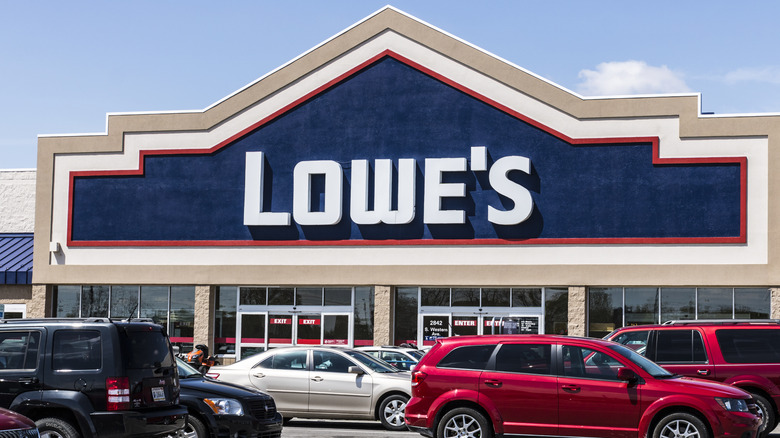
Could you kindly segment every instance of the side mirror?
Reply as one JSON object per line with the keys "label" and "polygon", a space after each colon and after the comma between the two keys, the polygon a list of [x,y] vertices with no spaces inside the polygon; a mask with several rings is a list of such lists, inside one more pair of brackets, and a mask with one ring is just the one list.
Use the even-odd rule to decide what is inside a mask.
{"label": "side mirror", "polygon": [[358,375],[362,375],[366,373],[364,371],[361,367],[357,366],[349,366],[347,370],[349,374],[350,373],[353,373]]}
{"label": "side mirror", "polygon": [[626,367],[622,367],[618,369],[617,377],[619,381],[625,381],[631,383],[638,381],[638,377],[632,369]]}

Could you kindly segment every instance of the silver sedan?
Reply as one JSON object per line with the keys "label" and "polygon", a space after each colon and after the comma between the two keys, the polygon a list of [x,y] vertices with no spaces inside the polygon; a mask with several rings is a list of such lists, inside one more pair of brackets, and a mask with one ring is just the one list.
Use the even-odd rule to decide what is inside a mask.
{"label": "silver sedan", "polygon": [[404,419],[404,410],[411,393],[411,377],[409,372],[399,371],[386,363],[358,350],[332,347],[287,347],[273,349],[247,358],[230,365],[212,367],[208,375],[223,381],[259,389],[272,395],[279,410],[287,421],[292,417],[338,419],[377,419],[388,430],[406,430]]}

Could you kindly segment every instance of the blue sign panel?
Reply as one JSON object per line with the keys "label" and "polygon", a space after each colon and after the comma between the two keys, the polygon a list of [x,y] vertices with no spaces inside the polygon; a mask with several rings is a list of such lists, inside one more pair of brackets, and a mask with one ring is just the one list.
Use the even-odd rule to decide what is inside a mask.
{"label": "blue sign panel", "polygon": [[736,243],[745,241],[745,159],[659,160],[657,138],[572,140],[391,54],[379,58],[210,153],[176,151],[145,153],[138,174],[73,172],[69,245],[282,245],[600,243]]}

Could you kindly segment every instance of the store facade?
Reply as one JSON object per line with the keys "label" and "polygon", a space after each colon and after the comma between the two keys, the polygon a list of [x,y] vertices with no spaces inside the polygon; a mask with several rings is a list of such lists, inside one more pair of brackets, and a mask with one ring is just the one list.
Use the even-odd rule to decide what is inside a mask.
{"label": "store facade", "polygon": [[173,340],[184,347],[204,342],[221,354],[238,358],[259,350],[293,344],[362,345],[410,342],[425,345],[442,336],[502,331],[600,336],[618,326],[671,319],[780,317],[778,252],[777,153],[780,118],[773,116],[701,116],[698,95],[584,99],[394,9],[388,7],[203,111],[109,115],[105,135],[46,136],[39,138],[33,290],[47,297],[47,316],[149,316],[167,325]]}

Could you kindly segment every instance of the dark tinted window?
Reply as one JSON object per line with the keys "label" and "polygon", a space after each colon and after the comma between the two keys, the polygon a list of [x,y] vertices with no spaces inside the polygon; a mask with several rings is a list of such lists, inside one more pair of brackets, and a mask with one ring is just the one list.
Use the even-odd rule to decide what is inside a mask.
{"label": "dark tinted window", "polygon": [[174,360],[168,339],[159,329],[155,330],[129,330],[125,332],[126,339],[127,353],[125,359],[128,364],[128,368],[134,369],[149,368],[170,367],[174,365]]}
{"label": "dark tinted window", "polygon": [[484,369],[496,345],[477,345],[475,346],[469,346],[459,347],[453,350],[448,354],[438,363],[437,367],[449,368],[472,369]]}
{"label": "dark tinted window", "polygon": [[707,359],[701,335],[697,330],[659,330],[658,333],[655,362],[694,363],[705,363]]}
{"label": "dark tinted window", "polygon": [[314,360],[314,369],[319,371],[328,372],[335,372],[344,373],[348,372],[348,368],[351,366],[356,366],[356,364],[350,360],[333,351],[322,351],[316,350],[313,352]]}
{"label": "dark tinted window", "polygon": [[92,370],[101,368],[102,350],[102,346],[100,333],[96,331],[76,330],[59,330],[54,334],[53,341],[54,342],[52,359],[53,369],[58,370]]}
{"label": "dark tinted window", "polygon": [[502,371],[539,374],[550,374],[551,354],[551,346],[547,344],[503,344],[496,355],[496,371]]}
{"label": "dark tinted window", "polygon": [[307,361],[307,351],[304,350],[300,351],[280,352],[261,362],[260,366],[266,368],[293,370],[298,370],[303,371],[307,370],[306,359]]}
{"label": "dark tinted window", "polygon": [[747,330],[721,329],[716,331],[716,337],[721,349],[725,361],[731,363],[780,363],[780,330],[772,329],[753,329]]}
{"label": "dark tinted window", "polygon": [[0,370],[7,369],[12,369],[16,370],[23,369],[34,369],[37,367],[40,338],[40,332],[6,332],[0,333]]}

